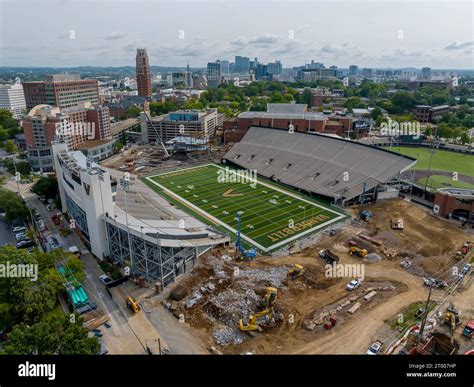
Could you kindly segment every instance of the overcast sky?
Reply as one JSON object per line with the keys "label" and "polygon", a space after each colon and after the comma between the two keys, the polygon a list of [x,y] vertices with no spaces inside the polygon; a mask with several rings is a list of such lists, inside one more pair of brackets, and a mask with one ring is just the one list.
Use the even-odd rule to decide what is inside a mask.
{"label": "overcast sky", "polygon": [[147,48],[152,66],[185,66],[188,61],[192,67],[205,66],[207,62],[222,59],[233,61],[235,55],[256,57],[264,63],[280,59],[285,67],[300,65],[312,60],[342,67],[354,64],[364,67],[393,67],[474,68],[473,53],[474,46],[473,27],[474,14],[472,1],[368,1],[364,0],[338,1],[288,1],[210,0],[205,1],[123,0],[0,0],[0,66],[113,66],[134,65],[136,47]]}

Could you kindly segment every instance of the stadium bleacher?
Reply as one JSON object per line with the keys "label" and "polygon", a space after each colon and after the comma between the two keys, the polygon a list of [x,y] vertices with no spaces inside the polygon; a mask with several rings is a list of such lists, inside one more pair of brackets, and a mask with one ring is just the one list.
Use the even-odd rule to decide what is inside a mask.
{"label": "stadium bleacher", "polygon": [[344,201],[350,200],[362,194],[365,182],[367,191],[392,179],[416,163],[415,159],[370,146],[347,140],[315,133],[290,132],[286,130],[260,127],[251,127],[240,142],[235,144],[224,157],[224,159],[242,168],[256,170],[259,175],[310,192],[327,197]]}

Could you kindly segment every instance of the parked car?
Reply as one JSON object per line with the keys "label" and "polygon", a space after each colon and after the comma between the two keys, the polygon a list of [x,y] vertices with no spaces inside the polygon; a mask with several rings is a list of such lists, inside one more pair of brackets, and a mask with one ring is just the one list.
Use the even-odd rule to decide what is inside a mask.
{"label": "parked car", "polygon": [[18,226],[14,227],[12,231],[15,233],[19,232],[26,231],[26,227],[22,226]]}
{"label": "parked car", "polygon": [[46,208],[48,211],[53,211],[54,209],[53,205],[49,204],[48,205],[47,203]]}
{"label": "parked car", "polygon": [[100,281],[105,285],[106,285],[111,282],[112,282],[111,278],[106,275],[107,274],[103,274],[99,276]]}
{"label": "parked car", "polygon": [[381,340],[376,340],[369,348],[367,352],[368,355],[375,355],[379,354],[383,346],[383,342],[379,341]]}
{"label": "parked car", "polygon": [[463,267],[460,273],[460,274],[464,276],[465,275],[471,270],[471,267],[472,265],[468,263],[466,263]]}
{"label": "parked car", "polygon": [[346,287],[347,290],[352,291],[356,289],[361,285],[361,281],[358,279],[356,279],[349,282]]}

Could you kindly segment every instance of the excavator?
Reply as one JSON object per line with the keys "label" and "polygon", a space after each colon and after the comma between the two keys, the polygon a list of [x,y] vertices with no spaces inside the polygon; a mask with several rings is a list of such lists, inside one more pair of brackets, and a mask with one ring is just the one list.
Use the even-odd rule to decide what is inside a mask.
{"label": "excavator", "polygon": [[129,296],[126,301],[127,307],[129,309],[133,311],[133,313],[137,313],[139,312],[141,308],[140,305],[133,297]]}
{"label": "excavator", "polygon": [[349,253],[351,255],[355,255],[362,258],[366,256],[368,253],[369,252],[365,249],[363,249],[353,246],[351,248],[350,246]]}
{"label": "excavator", "polygon": [[287,275],[289,279],[294,280],[299,277],[303,275],[305,272],[305,270],[303,266],[299,264],[293,264],[291,268],[289,270]]}
{"label": "excavator", "polygon": [[444,318],[444,322],[449,325],[450,325],[451,329],[451,343],[455,342],[454,341],[454,333],[456,326],[460,325],[461,323],[460,315],[458,310],[451,305],[446,310]]}
{"label": "excavator", "polygon": [[274,315],[274,311],[273,306],[276,300],[278,290],[272,287],[268,287],[265,294],[264,299],[265,305],[265,309],[251,316],[247,319],[241,319],[239,323],[241,331],[253,331],[257,330],[261,331],[262,329],[257,322],[264,317],[267,317],[268,319],[272,319]]}

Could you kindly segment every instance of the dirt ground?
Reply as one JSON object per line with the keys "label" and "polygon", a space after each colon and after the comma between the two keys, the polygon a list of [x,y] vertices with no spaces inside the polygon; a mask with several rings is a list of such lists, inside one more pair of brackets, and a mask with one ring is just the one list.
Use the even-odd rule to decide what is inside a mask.
{"label": "dirt ground", "polygon": [[[432,215],[429,211],[402,200],[392,200],[365,207],[374,213],[370,223],[361,222],[355,217],[357,209],[350,210],[355,219],[331,237],[328,233],[315,244],[294,255],[283,257],[260,257],[250,262],[244,262],[232,257],[233,251],[214,251],[212,256],[203,256],[193,272],[183,277],[178,283],[188,290],[186,296],[180,301],[167,300],[165,306],[178,318],[185,321],[208,348],[214,347],[218,352],[227,353],[336,353],[365,353],[369,345],[382,334],[396,337],[397,331],[391,331],[387,323],[411,303],[426,299],[427,290],[421,277],[425,275],[447,276],[455,262],[454,256],[459,247],[473,236],[455,224]],[[328,277],[325,273],[325,261],[320,258],[318,253],[321,248],[328,248],[340,257],[340,265],[357,264],[363,266],[365,278],[360,288],[351,293],[344,287],[355,276],[338,278]],[[263,330],[250,335],[239,330],[239,320],[264,309],[263,297],[269,285],[278,289],[274,318],[261,322]],[[381,260],[369,261],[348,254],[348,240],[356,241],[358,246],[378,255]],[[305,274],[295,280],[287,280],[287,271],[295,262],[305,267]],[[403,219],[404,230],[391,230],[390,219]],[[332,329],[325,329],[323,324],[330,315],[335,315],[338,321]],[[376,294],[369,302],[362,298],[374,289]],[[347,311],[358,302],[361,308],[352,314]],[[399,263],[410,259],[411,265],[408,269]],[[472,306],[466,309],[469,315],[472,311]]]}

